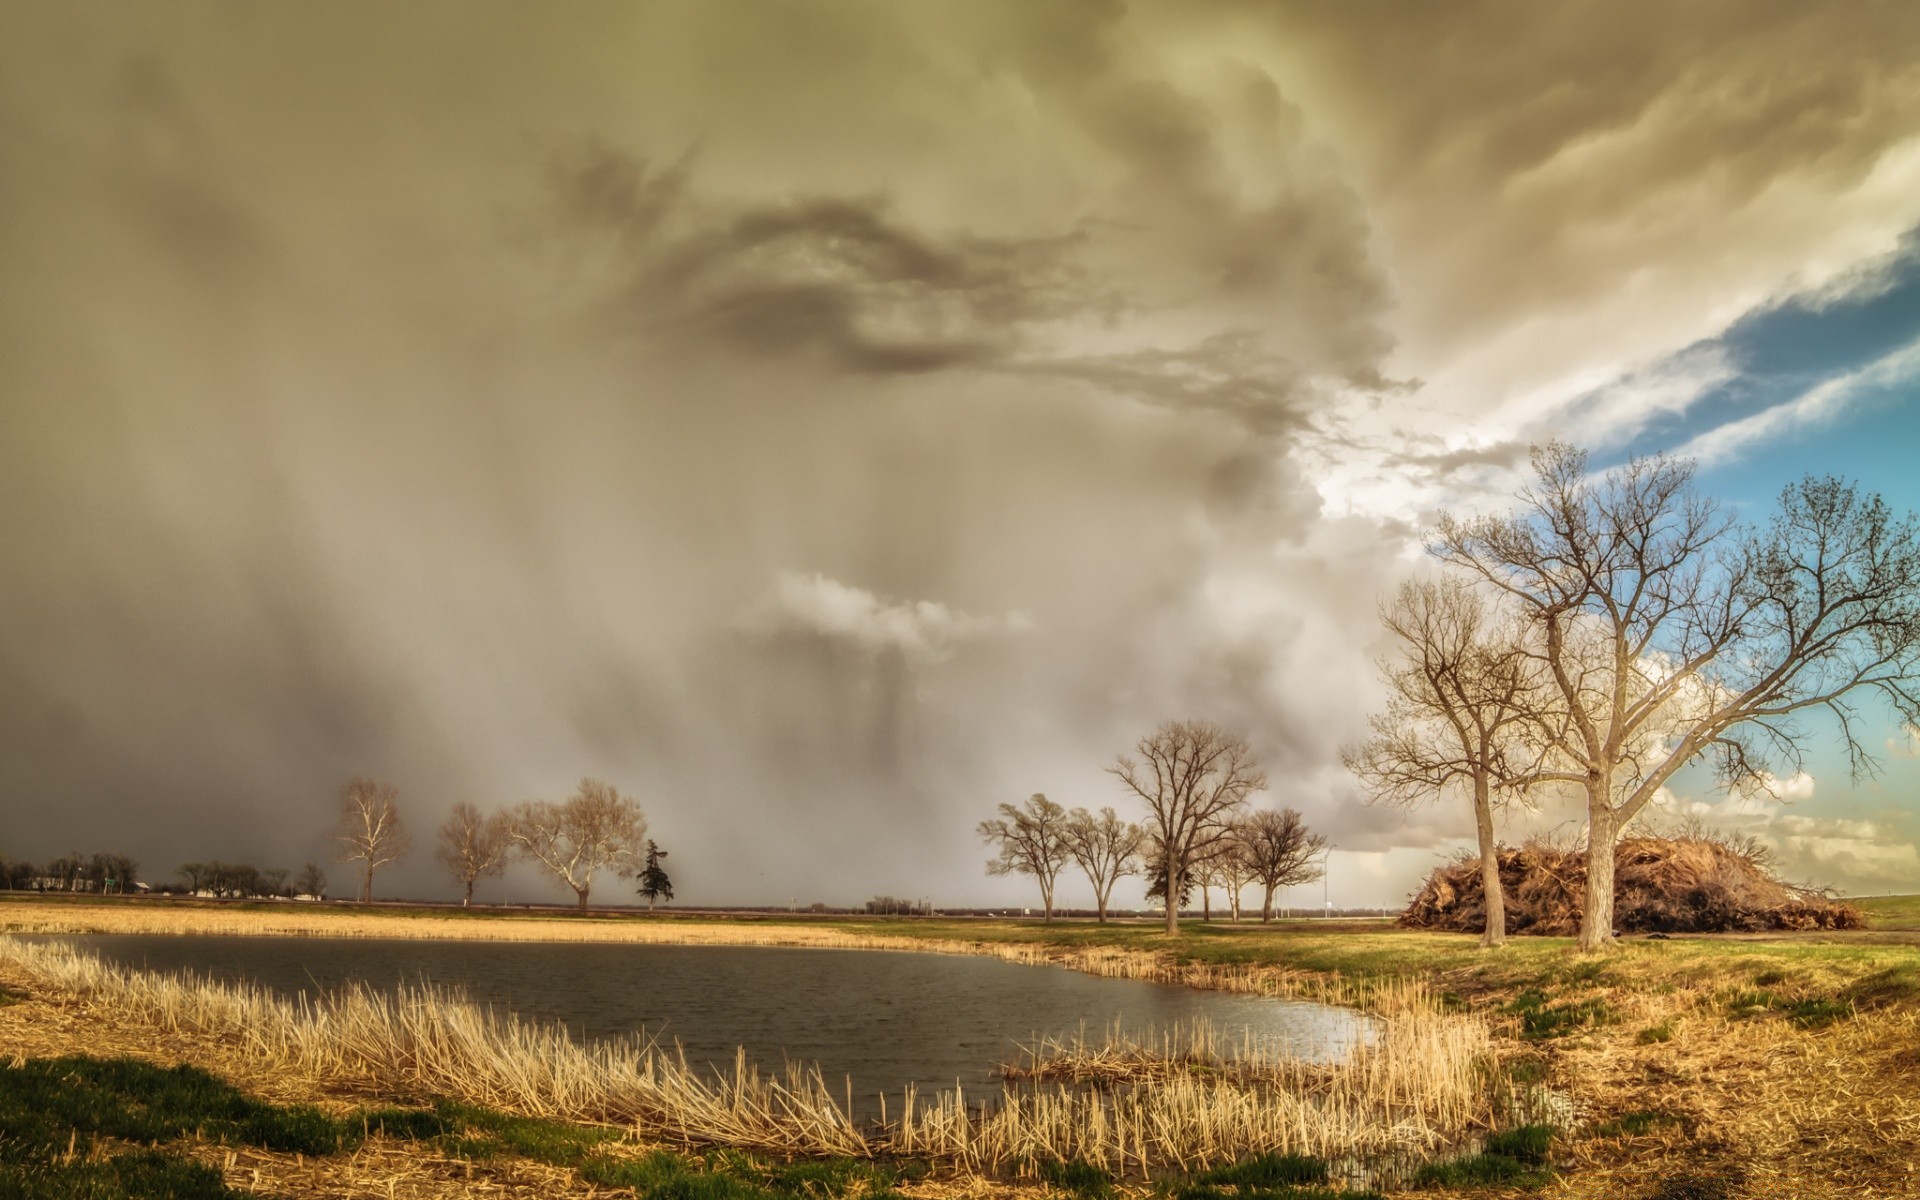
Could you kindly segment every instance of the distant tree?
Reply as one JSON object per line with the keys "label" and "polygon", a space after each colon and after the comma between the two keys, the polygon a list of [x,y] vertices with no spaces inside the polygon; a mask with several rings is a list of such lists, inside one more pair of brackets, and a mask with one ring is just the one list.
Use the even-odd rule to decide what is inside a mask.
{"label": "distant tree", "polygon": [[[1139,760],[1122,755],[1108,771],[1147,805],[1150,816],[1146,824],[1162,849],[1168,880],[1161,894],[1187,895],[1190,865],[1211,853],[1230,836],[1231,819],[1253,793],[1263,790],[1268,782],[1245,739],[1204,721],[1169,721],[1138,742]],[[1166,904],[1166,930],[1169,936],[1178,932],[1179,903]]]}
{"label": "distant tree", "polygon": [[321,899],[325,898],[328,884],[327,875],[317,863],[307,862],[295,878],[293,886],[296,894],[316,897]]}
{"label": "distant tree", "polygon": [[189,894],[199,894],[206,886],[208,865],[200,862],[183,863],[176,872],[185,882]]}
{"label": "distant tree", "polygon": [[505,871],[511,839],[511,818],[502,812],[484,818],[473,804],[463,801],[456,804],[446,822],[439,828],[436,856],[440,864],[463,888],[462,907],[470,906],[476,883],[479,879],[497,877]]}
{"label": "distant tree", "polygon": [[662,899],[671,902],[673,898],[673,890],[670,878],[661,866],[660,860],[668,856],[668,852],[659,849],[654,841],[649,839],[646,844],[644,864],[639,876],[638,894],[647,900],[649,912],[653,910],[656,901]]}
{"label": "distant tree", "polygon": [[69,892],[79,890],[79,885],[85,877],[86,864],[77,853],[57,857],[48,864],[46,873],[54,881],[55,889]]}
{"label": "distant tree", "polygon": [[364,903],[371,901],[374,872],[379,867],[396,861],[410,850],[411,842],[397,808],[397,788],[365,778],[354,778],[342,790],[338,833],[335,838],[341,845],[338,861],[362,863],[363,873],[359,899]]}
{"label": "distant tree", "polygon": [[1106,923],[1111,893],[1119,878],[1140,872],[1139,854],[1146,835],[1139,826],[1120,819],[1112,807],[1104,807],[1097,816],[1082,807],[1069,812],[1064,828],[1067,851],[1087,875],[1096,897],[1099,923]]}
{"label": "distant tree", "polygon": [[102,893],[123,893],[131,891],[137,881],[138,863],[130,857],[121,854],[93,853],[89,858],[84,872],[84,876],[88,889]]}
{"label": "distant tree", "polygon": [[7,890],[25,890],[32,887],[34,879],[38,873],[32,863],[22,860],[7,860],[0,869],[0,886],[4,886]]}
{"label": "distant tree", "polygon": [[565,802],[532,801],[520,806],[512,817],[509,834],[518,852],[543,867],[576,893],[579,908],[586,909],[594,875],[609,868],[622,876],[632,875],[647,827],[639,805],[605,782],[583,778],[575,795]]}
{"label": "distant tree", "polygon": [[996,876],[1016,873],[1033,876],[1039,885],[1044,911],[1044,920],[1050,923],[1053,911],[1053,898],[1057,876],[1070,858],[1066,812],[1061,806],[1048,800],[1043,794],[1034,793],[1022,808],[1005,802],[998,806],[999,817],[981,822],[977,827],[977,834],[990,845],[998,847],[998,855],[987,863],[987,873]]}
{"label": "distant tree", "polygon": [[[865,912],[875,915],[919,915],[928,911],[926,907],[913,900],[897,898],[890,895],[882,895],[871,898],[865,905]],[[809,911],[824,912],[830,910],[823,904],[816,903]]]}
{"label": "distant tree", "polygon": [[1203,906],[1203,919],[1210,920],[1210,897],[1207,891],[1212,887],[1219,887],[1228,899],[1230,918],[1233,923],[1239,923],[1241,908],[1241,894],[1252,878],[1250,869],[1244,858],[1240,837],[1242,818],[1236,817],[1230,825],[1230,836],[1195,864],[1193,873],[1202,888]]}
{"label": "distant tree", "polygon": [[1280,810],[1262,809],[1248,814],[1236,824],[1235,835],[1240,858],[1246,865],[1251,881],[1263,885],[1262,922],[1271,922],[1274,896],[1276,889],[1319,880],[1324,868],[1316,861],[1328,845],[1325,838],[1308,830],[1299,812],[1290,808]]}

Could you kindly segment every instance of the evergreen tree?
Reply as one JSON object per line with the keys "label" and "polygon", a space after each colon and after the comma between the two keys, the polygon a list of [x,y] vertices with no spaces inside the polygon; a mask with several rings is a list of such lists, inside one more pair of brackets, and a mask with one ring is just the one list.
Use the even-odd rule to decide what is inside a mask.
{"label": "evergreen tree", "polygon": [[674,895],[671,882],[660,861],[668,856],[668,852],[659,849],[655,841],[649,839],[646,846],[644,865],[639,877],[638,894],[647,899],[649,912],[653,909],[656,901],[662,899],[671,902]]}

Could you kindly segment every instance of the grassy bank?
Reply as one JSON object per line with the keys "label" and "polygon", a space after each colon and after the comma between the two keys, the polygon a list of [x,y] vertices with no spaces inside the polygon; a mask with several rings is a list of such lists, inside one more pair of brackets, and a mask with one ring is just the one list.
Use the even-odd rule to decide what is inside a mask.
{"label": "grassy bank", "polygon": [[[1538,1185],[1548,1196],[1644,1199],[1920,1195],[1920,960],[1920,945],[1898,933],[1918,902],[1898,897],[1864,902],[1876,925],[1869,934],[1631,940],[1609,957],[1580,956],[1564,940],[1520,939],[1494,955],[1478,951],[1472,937],[1400,931],[1383,922],[1193,923],[1171,941],[1150,926],[995,921],[592,918],[506,914],[168,905],[0,904],[0,925],[40,929],[789,945],[982,953],[1022,962],[1050,962],[1096,973],[1354,1003],[1391,1016],[1409,997],[1489,1033],[1507,1089],[1539,1083],[1568,1100],[1570,1132],[1554,1143],[1552,1183],[1534,1166],[1504,1154],[1421,1193]],[[1028,1111],[990,1134],[957,1106],[931,1123],[927,1141],[869,1141],[866,1153],[923,1155],[943,1169],[1038,1171],[1042,1162],[1072,1163],[1089,1111],[1046,1116]],[[1109,1164],[1141,1158],[1137,1132],[1109,1132]],[[1130,1128],[1187,1120],[1188,1136],[1203,1123],[1170,1107]],[[1295,1134],[1288,1146],[1323,1155],[1331,1145]],[[1042,1159],[1023,1149],[1044,1135],[1061,1153]],[[1164,1062],[1148,1067],[1187,1083],[1208,1073],[1169,1069]],[[1250,1120],[1241,1126],[1249,1143],[1274,1134]],[[1210,1159],[1220,1170],[1238,1151],[1217,1145]],[[960,1145],[995,1147],[968,1164]],[[1468,1124],[1497,1124],[1483,1112]]]}
{"label": "grassy bank", "polygon": [[61,947],[0,938],[0,960],[32,981],[129,1023],[218,1045],[284,1076],[396,1095],[447,1097],[528,1116],[617,1124],[650,1141],[742,1148],[784,1155],[921,1158],[953,1170],[986,1175],[1018,1174],[1043,1161],[1080,1162],[1114,1177],[1227,1164],[1263,1150],[1326,1157],[1372,1155],[1413,1146],[1439,1147],[1491,1122],[1490,1045],[1482,1022],[1442,1010],[1416,988],[1402,988],[1372,1041],[1331,1065],[1276,1059],[1234,1078],[1183,1072],[1121,1090],[1025,1089],[987,1098],[951,1092],[898,1097],[884,1127],[858,1127],[814,1070],[792,1067],[779,1077],[764,1076],[742,1058],[721,1075],[691,1067],[682,1055],[639,1039],[577,1043],[562,1027],[524,1022],[428,987],[387,993],[354,988],[314,999],[284,999],[257,988],[119,970]]}

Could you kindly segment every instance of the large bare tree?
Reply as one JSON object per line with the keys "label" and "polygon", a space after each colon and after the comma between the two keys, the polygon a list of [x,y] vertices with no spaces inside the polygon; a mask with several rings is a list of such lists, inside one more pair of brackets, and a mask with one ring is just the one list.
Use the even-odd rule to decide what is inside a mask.
{"label": "large bare tree", "polygon": [[1122,820],[1111,807],[1103,807],[1096,816],[1083,808],[1076,808],[1069,813],[1065,828],[1067,850],[1087,876],[1095,894],[1099,923],[1106,923],[1112,890],[1120,878],[1141,872],[1140,855],[1146,835],[1139,826]]}
{"label": "large bare tree", "polygon": [[533,801],[522,804],[512,815],[508,834],[517,852],[545,868],[576,894],[579,908],[586,909],[595,873],[607,870],[630,876],[638,867],[647,827],[639,803],[621,795],[613,785],[589,778],[582,780],[574,796],[563,802]]}
{"label": "large bare tree", "polygon": [[496,813],[484,817],[473,804],[463,801],[455,805],[448,818],[439,829],[435,856],[444,869],[463,886],[462,907],[470,906],[477,880],[500,876],[506,868],[508,851],[511,844],[511,818],[505,813]]}
{"label": "large bare tree", "polygon": [[997,876],[1016,873],[1033,876],[1039,884],[1046,922],[1051,922],[1056,878],[1071,857],[1068,838],[1068,816],[1063,807],[1047,799],[1044,794],[1034,793],[1022,808],[1005,802],[998,806],[999,817],[980,822],[976,831],[983,840],[999,849],[996,857],[987,863],[988,874]]}
{"label": "large bare tree", "polygon": [[1274,893],[1280,888],[1316,881],[1322,877],[1324,868],[1318,860],[1327,846],[1326,838],[1309,830],[1299,812],[1289,807],[1281,810],[1261,809],[1247,814],[1235,823],[1234,834],[1237,850],[1253,881],[1263,885],[1262,922],[1271,922]]}
{"label": "large bare tree", "polygon": [[1258,765],[1245,738],[1205,721],[1168,721],[1136,743],[1137,758],[1123,755],[1107,770],[1148,807],[1149,819],[1145,823],[1164,849],[1166,874],[1166,933],[1178,933],[1179,898],[1192,864],[1210,854],[1230,836],[1232,818],[1253,794],[1267,787],[1267,776]]}
{"label": "large bare tree", "polygon": [[342,789],[338,832],[335,839],[341,846],[337,861],[362,863],[360,901],[371,902],[373,875],[377,868],[397,860],[411,850],[411,839],[402,822],[397,807],[397,788],[364,778],[354,778]]}
{"label": "large bare tree", "polygon": [[1521,793],[1513,787],[1539,770],[1543,745],[1555,739],[1538,736],[1543,726],[1557,731],[1563,725],[1536,659],[1528,654],[1518,625],[1500,620],[1498,609],[1479,594],[1470,579],[1450,573],[1435,581],[1405,581],[1380,616],[1397,643],[1397,652],[1377,664],[1389,692],[1387,707],[1369,718],[1372,735],[1361,744],[1343,749],[1342,758],[1376,801],[1409,806],[1464,791],[1474,812],[1486,911],[1483,947],[1496,947],[1504,942],[1506,922],[1494,823],[1495,803]]}
{"label": "large bare tree", "polygon": [[1588,817],[1587,877],[1579,945],[1588,951],[1613,941],[1614,853],[1620,832],[1682,767],[1706,758],[1726,785],[1767,791],[1780,768],[1800,770],[1807,729],[1799,719],[1820,710],[1834,719],[1856,778],[1877,769],[1858,702],[1876,695],[1909,722],[1920,718],[1920,533],[1912,514],[1896,519],[1884,501],[1836,478],[1808,478],[1784,489],[1769,525],[1750,530],[1694,487],[1694,463],[1662,456],[1638,458],[1609,473],[1590,473],[1585,453],[1557,442],[1534,450],[1535,478],[1511,515],[1443,519],[1431,549],[1443,560],[1473,572],[1520,607],[1566,720],[1554,747],[1562,762],[1538,778],[1563,780],[1584,788]]}

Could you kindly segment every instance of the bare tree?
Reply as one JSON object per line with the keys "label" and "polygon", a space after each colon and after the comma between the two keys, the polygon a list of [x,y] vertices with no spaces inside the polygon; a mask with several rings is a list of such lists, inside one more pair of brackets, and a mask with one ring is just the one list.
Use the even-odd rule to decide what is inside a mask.
{"label": "bare tree", "polygon": [[500,876],[506,868],[511,819],[502,812],[484,818],[473,804],[464,801],[457,803],[439,830],[436,857],[445,870],[463,886],[462,907],[470,906],[477,880]]}
{"label": "bare tree", "polygon": [[1119,878],[1138,873],[1141,868],[1139,858],[1145,835],[1139,826],[1121,820],[1112,807],[1103,807],[1097,816],[1082,808],[1073,809],[1068,815],[1064,831],[1067,851],[1086,874],[1095,893],[1099,923],[1106,923],[1111,893]]}
{"label": "bare tree", "polygon": [[1280,888],[1317,881],[1325,871],[1318,860],[1327,846],[1326,838],[1310,831],[1296,809],[1257,809],[1236,823],[1235,839],[1252,881],[1260,883],[1264,889],[1261,917],[1263,922],[1271,922],[1274,893]]}
{"label": "bare tree", "polygon": [[319,865],[308,861],[296,878],[293,886],[297,894],[324,899],[328,883],[325,873]]}
{"label": "bare tree", "polygon": [[989,844],[998,847],[998,855],[987,863],[988,874],[997,876],[1017,873],[1033,876],[1039,884],[1046,922],[1051,922],[1055,884],[1058,874],[1070,859],[1067,813],[1061,806],[1048,800],[1043,794],[1034,793],[1022,808],[1004,802],[997,807],[1000,817],[980,822],[976,833]]}
{"label": "bare tree", "polygon": [[1229,837],[1231,819],[1251,795],[1266,788],[1267,777],[1254,760],[1247,740],[1206,721],[1169,721],[1136,743],[1137,760],[1124,754],[1107,770],[1147,805],[1150,815],[1147,825],[1164,848],[1166,873],[1166,930],[1169,935],[1178,933],[1179,898],[1191,867]]}
{"label": "bare tree", "polygon": [[586,909],[594,875],[608,868],[625,877],[636,871],[647,827],[638,802],[620,795],[614,786],[590,778],[582,780],[575,795],[564,802],[534,801],[521,805],[510,818],[509,835],[518,852],[547,869],[576,894],[579,908]]}
{"label": "bare tree", "polygon": [[1635,459],[1611,473],[1592,475],[1584,452],[1557,443],[1534,450],[1535,482],[1521,492],[1519,510],[1510,516],[1442,520],[1431,550],[1509,596],[1529,616],[1532,647],[1552,681],[1567,723],[1553,748],[1563,762],[1536,776],[1583,787],[1588,811],[1587,877],[1579,945],[1584,951],[1603,948],[1613,941],[1614,853],[1619,835],[1683,765],[1709,758],[1722,784],[1770,791],[1778,766],[1802,767],[1803,714],[1822,709],[1836,720],[1856,778],[1877,770],[1856,705],[1861,694],[1877,695],[1908,722],[1920,717],[1920,530],[1912,514],[1897,520],[1883,501],[1835,478],[1808,478],[1783,490],[1777,512],[1765,530],[1744,530],[1720,505],[1693,489],[1694,463],[1661,456]]}
{"label": "bare tree", "polygon": [[377,868],[397,860],[411,849],[411,842],[397,809],[397,788],[363,778],[354,778],[342,789],[339,828],[335,839],[341,846],[337,861],[363,863],[363,873],[360,899],[363,903],[371,901],[373,876]]}
{"label": "bare tree", "polygon": [[1343,749],[1342,758],[1376,801],[1410,806],[1464,790],[1474,811],[1486,910],[1482,947],[1496,947],[1504,942],[1506,922],[1494,824],[1496,802],[1519,793],[1511,785],[1538,772],[1542,745],[1558,739],[1536,736],[1544,723],[1557,733],[1564,724],[1554,706],[1557,699],[1522,642],[1523,630],[1499,616],[1466,578],[1448,574],[1437,581],[1403,583],[1380,619],[1398,642],[1398,654],[1378,662],[1380,674],[1390,691],[1387,707],[1370,718],[1372,736],[1360,745]]}
{"label": "bare tree", "polygon": [[1243,855],[1242,834],[1243,817],[1237,815],[1231,823],[1228,836],[1209,853],[1193,865],[1193,875],[1201,885],[1203,900],[1203,919],[1210,920],[1210,887],[1220,887],[1227,897],[1230,919],[1233,923],[1239,923],[1241,910],[1241,893],[1253,878],[1248,864]]}

